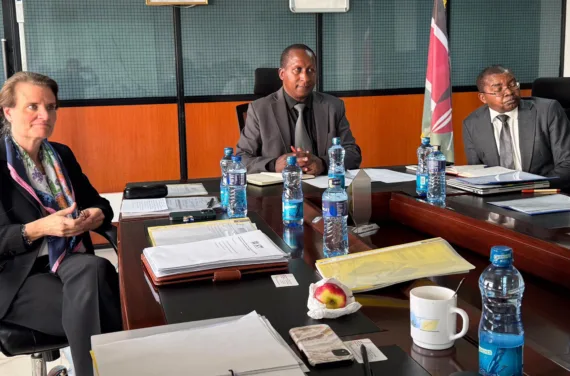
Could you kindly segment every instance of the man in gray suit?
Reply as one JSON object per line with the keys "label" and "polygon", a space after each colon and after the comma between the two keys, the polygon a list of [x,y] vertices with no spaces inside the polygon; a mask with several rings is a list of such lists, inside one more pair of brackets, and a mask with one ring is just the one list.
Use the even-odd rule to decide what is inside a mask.
{"label": "man in gray suit", "polygon": [[463,121],[463,138],[468,164],[484,164],[490,166],[501,166],[511,169],[525,171],[539,175],[560,178],[553,181],[552,185],[562,187],[570,187],[570,122],[560,104],[554,100],[532,97],[520,99],[520,85],[510,70],[501,66],[491,66],[482,71],[477,78],[478,97],[485,104],[471,114]]}
{"label": "man in gray suit", "polygon": [[327,172],[329,163],[328,152],[334,137],[339,137],[346,152],[345,159],[345,168],[350,169],[359,168],[361,161],[361,152],[353,137],[347,120],[343,101],[333,96],[313,91],[317,78],[315,54],[307,45],[296,44],[286,48],[282,53],[279,74],[284,86],[276,92],[253,102],[249,105],[245,127],[242,131],[237,146],[237,155],[241,155],[249,173],[269,172],[280,172],[285,168],[287,155],[298,155],[298,162],[304,173],[315,175],[319,175]]}

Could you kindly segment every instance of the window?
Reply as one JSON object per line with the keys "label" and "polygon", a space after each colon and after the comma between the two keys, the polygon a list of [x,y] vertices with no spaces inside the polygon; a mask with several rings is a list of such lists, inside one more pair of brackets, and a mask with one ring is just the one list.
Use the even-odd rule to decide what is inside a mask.
{"label": "window", "polygon": [[500,64],[512,69],[518,80],[524,83],[533,82],[537,77],[559,76],[560,60],[562,0],[480,0],[476,1],[455,1],[451,6],[451,28],[450,32],[452,79],[453,85],[475,85],[476,76],[486,67],[495,64]]}
{"label": "window", "polygon": [[125,98],[175,96],[175,74],[172,11],[169,7],[146,7],[144,0],[99,0],[95,1],[43,0],[27,0],[24,4],[28,70],[48,75],[56,80],[60,86],[60,99]]}
{"label": "window", "polygon": [[303,43],[314,49],[316,40],[315,14],[294,14],[289,10],[287,0],[215,0],[209,5],[190,8],[182,8],[182,25],[185,96],[201,96],[247,94],[253,93],[255,69],[261,67],[278,67],[281,53],[287,46],[296,43]]}
{"label": "window", "polygon": [[433,1],[421,0],[384,0],[380,1],[352,0],[350,11],[346,13],[323,14],[323,57],[324,91],[343,91],[406,88],[416,88],[425,86],[425,80],[431,16]]}

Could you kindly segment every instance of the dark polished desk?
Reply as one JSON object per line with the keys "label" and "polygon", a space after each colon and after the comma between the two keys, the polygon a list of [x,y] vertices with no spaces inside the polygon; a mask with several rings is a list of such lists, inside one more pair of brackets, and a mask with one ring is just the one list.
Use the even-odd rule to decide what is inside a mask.
{"label": "dark polished desk", "polygon": [[[523,302],[523,320],[526,332],[525,359],[525,375],[565,375],[570,373],[558,364],[570,367],[569,287],[570,283],[570,215],[562,214],[530,217],[485,204],[488,199],[465,194],[449,196],[445,208],[434,207],[412,197],[414,190],[414,183],[398,184],[374,183],[372,196],[373,220],[381,229],[372,237],[350,239],[350,251],[355,252],[440,236],[448,240],[461,255],[477,268],[466,275],[447,276],[415,281],[356,296],[363,305],[361,312],[377,326],[371,329],[366,320],[359,319],[357,323],[340,321],[331,325],[344,339],[371,338],[376,345],[389,352],[396,346],[409,354],[432,375],[448,375],[459,370],[476,370],[478,362],[477,333],[481,303],[477,280],[482,271],[487,265],[490,246],[496,244],[511,245],[515,251],[515,265],[523,270],[526,286]],[[211,312],[212,308],[192,309],[208,296],[205,292],[214,289],[216,293],[237,291],[238,285],[189,285],[182,285],[159,289],[157,301],[142,272],[140,254],[147,245],[145,226],[164,222],[153,220],[121,220],[119,231],[119,263],[123,314],[126,329],[132,329],[211,317],[217,317],[225,311]],[[409,331],[409,290],[417,285],[433,283],[453,288],[465,276],[467,280],[459,293],[459,305],[468,312],[471,321],[468,334],[447,351],[431,352],[413,346]],[[248,204],[253,220],[260,219],[268,229],[291,243],[291,234],[284,234],[281,219],[281,185],[262,188],[248,186]],[[322,224],[313,225],[306,221],[302,234],[295,234],[297,243],[293,244],[291,269],[308,283],[317,276],[311,270],[316,259],[322,258]],[[321,190],[304,184],[306,202],[305,219],[319,215]],[[242,281],[244,288],[251,288],[251,300],[266,290],[257,281]],[[202,183],[211,194],[218,194],[219,179],[203,179]],[[305,325],[310,323],[304,312],[289,313],[293,324],[305,319]],[[280,303],[269,298],[259,310],[267,310]],[[277,328],[286,340],[287,320],[268,318],[283,323],[284,327]],[[496,199],[518,197],[522,194],[492,196]],[[288,312],[285,305],[281,314],[287,316]],[[235,300],[227,305],[240,305]]]}

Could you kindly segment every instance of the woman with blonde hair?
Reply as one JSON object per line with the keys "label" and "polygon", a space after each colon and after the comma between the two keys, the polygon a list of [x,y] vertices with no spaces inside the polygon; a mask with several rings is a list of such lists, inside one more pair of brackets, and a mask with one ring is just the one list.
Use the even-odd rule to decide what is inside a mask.
{"label": "woman with blonde hair", "polygon": [[88,232],[110,225],[113,214],[109,202],[100,196],[83,173],[73,153],[67,146],[46,140],[51,136],[56,122],[58,105],[58,84],[49,77],[32,72],[18,72],[6,81],[0,93],[1,122],[0,139],[0,321],[18,325],[51,335],[67,337],[78,376],[93,375],[92,363],[89,352],[91,335],[121,330],[122,326],[117,274],[109,260],[95,256]]}

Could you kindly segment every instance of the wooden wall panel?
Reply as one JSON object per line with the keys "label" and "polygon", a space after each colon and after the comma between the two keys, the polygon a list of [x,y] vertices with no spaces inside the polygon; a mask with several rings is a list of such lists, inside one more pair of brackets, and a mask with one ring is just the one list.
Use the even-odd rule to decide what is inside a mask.
{"label": "wooden wall panel", "polygon": [[177,113],[175,104],[159,105],[110,106],[61,108],[58,112],[58,119],[54,132],[50,140],[66,144],[72,149],[84,172],[97,190],[101,193],[122,191],[127,182],[173,179],[179,178],[179,168],[177,132]]}
{"label": "wooden wall panel", "polygon": [[216,103],[202,103],[186,104],[186,125],[187,139],[188,173],[189,178],[199,178],[220,176],[220,169],[219,164],[220,160],[223,156],[223,147],[231,147],[235,148],[239,138],[239,129],[236,111],[236,106],[246,102],[218,102]]}

